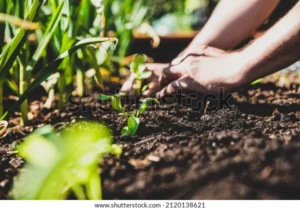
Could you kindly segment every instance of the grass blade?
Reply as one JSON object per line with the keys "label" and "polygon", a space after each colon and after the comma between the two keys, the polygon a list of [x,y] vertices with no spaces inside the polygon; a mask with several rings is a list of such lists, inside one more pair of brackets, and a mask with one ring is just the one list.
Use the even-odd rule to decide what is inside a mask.
{"label": "grass blade", "polygon": [[26,77],[25,75],[26,80],[30,79],[30,76],[32,71],[36,65],[36,64],[40,58],[43,52],[46,48],[52,37],[61,19],[63,13],[61,12],[63,11],[62,9],[64,5],[64,2],[61,2],[57,9],[54,13],[50,22],[42,38],[40,43],[37,48],[33,56],[31,61],[27,67],[26,70]]}
{"label": "grass blade", "polygon": [[[2,53],[2,49],[4,45],[5,29],[6,25],[4,23],[0,23],[0,33],[1,31],[0,36],[0,54]],[[2,13],[6,12],[6,0],[2,0],[0,3],[0,12],[2,12]]]}
{"label": "grass blade", "polygon": [[67,51],[63,53],[57,58],[46,66],[46,67],[42,69],[36,78],[29,86],[27,90],[22,94],[17,102],[13,105],[11,107],[0,119],[4,119],[8,117],[14,112],[33,90],[37,87],[44,81],[49,78],[52,74],[58,72],[58,68],[61,63],[66,57],[70,56],[75,52],[80,49],[87,46],[99,43],[111,41],[117,42],[117,39],[113,38],[88,38],[80,41]]}
{"label": "grass blade", "polygon": [[19,27],[29,30],[35,30],[39,28],[39,24],[37,23],[32,22],[25,20],[22,19],[11,15],[0,13],[0,22],[4,23],[8,23],[16,26]]}
{"label": "grass blade", "polygon": [[[25,28],[20,28],[20,29],[16,35],[13,39],[6,47],[3,52],[0,56],[0,80],[4,80],[5,79],[8,72],[11,67],[16,59],[21,48],[26,40],[27,32]],[[28,16],[28,21],[32,21],[41,5],[42,4],[40,0],[34,0]]]}

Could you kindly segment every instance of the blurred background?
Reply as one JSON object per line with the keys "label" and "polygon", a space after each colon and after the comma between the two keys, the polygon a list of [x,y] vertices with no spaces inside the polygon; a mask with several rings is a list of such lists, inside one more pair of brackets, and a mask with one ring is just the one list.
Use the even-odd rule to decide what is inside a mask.
{"label": "blurred background", "polygon": [[148,11],[143,24],[138,29],[133,32],[133,45],[129,48],[129,53],[141,53],[146,54],[151,57],[157,62],[169,62],[183,50],[187,46],[208,20],[214,9],[217,4],[218,0],[152,0],[146,0],[144,4]]}

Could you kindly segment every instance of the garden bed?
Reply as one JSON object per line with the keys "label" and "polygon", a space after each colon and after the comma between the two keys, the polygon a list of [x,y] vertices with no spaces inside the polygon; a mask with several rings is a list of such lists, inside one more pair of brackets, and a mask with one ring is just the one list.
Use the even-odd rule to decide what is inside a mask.
{"label": "garden bed", "polygon": [[[274,79],[270,77],[263,82],[246,88],[232,95],[230,108],[226,107],[216,110],[197,111],[183,104],[165,104],[146,112],[141,118],[141,125],[136,137],[120,136],[120,131],[126,123],[124,119],[115,112],[109,109],[110,105],[97,100],[99,93],[94,92],[82,98],[74,97],[61,111],[55,110],[39,110],[43,101],[34,101],[31,105],[31,112],[34,116],[30,126],[14,129],[4,138],[0,140],[0,199],[9,199],[8,193],[14,178],[23,165],[23,161],[12,152],[15,147],[24,138],[23,134],[27,134],[36,128],[48,124],[53,125],[56,129],[60,129],[73,122],[83,119],[88,119],[103,122],[113,130],[114,136],[114,141],[123,146],[123,155],[119,158],[107,156],[102,164],[103,195],[105,199],[300,199],[300,94],[299,81],[296,74]],[[10,128],[18,124],[19,117],[10,118]],[[111,85],[109,92],[113,92],[120,85]],[[135,109],[134,105],[128,108]]]}

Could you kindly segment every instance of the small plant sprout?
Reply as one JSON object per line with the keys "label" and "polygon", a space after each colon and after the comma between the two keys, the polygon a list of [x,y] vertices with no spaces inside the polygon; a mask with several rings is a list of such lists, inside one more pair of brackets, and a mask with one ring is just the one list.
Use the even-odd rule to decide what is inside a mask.
{"label": "small plant sprout", "polygon": [[122,147],[112,144],[112,139],[110,130],[101,124],[94,122],[79,122],[68,127],[60,133],[56,133],[51,126],[45,126],[38,129],[28,136],[24,142],[18,148],[18,154],[26,160],[25,170],[19,174],[14,184],[11,194],[14,199],[39,200],[59,200],[68,198],[71,192],[80,200],[90,199],[91,200],[102,200],[101,179],[98,168],[99,163],[105,154],[109,153],[120,156],[122,152]]}
{"label": "small plant sprout", "polygon": [[142,94],[140,93],[148,87],[142,87],[142,83],[143,81],[151,76],[151,72],[150,71],[146,71],[146,63],[145,56],[143,55],[136,55],[130,65],[130,69],[131,73],[135,76],[136,84],[136,90],[137,94]]}
{"label": "small plant sprout", "polygon": [[121,113],[119,114],[127,118],[127,126],[124,127],[121,132],[122,135],[135,135],[138,129],[140,124],[140,120],[139,117],[140,115],[145,113],[148,109],[150,104],[154,102],[154,103],[159,104],[158,100],[154,98],[145,98],[142,103],[138,110],[135,112],[125,112],[121,102],[120,96],[118,95],[113,96],[109,96],[101,94],[98,99],[102,101],[111,100],[112,102],[112,108],[117,111]]}
{"label": "small plant sprout", "polygon": [[127,126],[124,127],[121,132],[123,136],[124,135],[135,135],[139,127],[140,123],[139,116],[147,111],[149,107],[149,104],[153,102],[157,104],[159,104],[159,102],[157,99],[153,98],[147,98],[143,100],[143,102],[140,107],[136,112],[132,112],[126,113],[124,114],[129,115],[129,117],[127,121]]}
{"label": "small plant sprout", "polygon": [[252,82],[251,85],[254,86],[263,82],[263,78],[259,78],[261,79],[258,79]]}

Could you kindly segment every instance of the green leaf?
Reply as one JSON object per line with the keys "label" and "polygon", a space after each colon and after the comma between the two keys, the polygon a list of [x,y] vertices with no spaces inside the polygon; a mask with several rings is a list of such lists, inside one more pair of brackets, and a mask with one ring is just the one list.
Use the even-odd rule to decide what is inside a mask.
{"label": "green leaf", "polygon": [[145,61],[145,59],[143,55],[136,55],[133,60],[130,66],[130,68],[131,72],[137,76],[139,78],[140,76],[146,68]]}
{"label": "green leaf", "polygon": [[98,99],[102,101],[109,100],[113,99],[112,98],[111,96],[107,96],[107,95],[100,94]]}
{"label": "green leaf", "polygon": [[50,126],[46,126],[35,131],[27,137],[27,138],[18,148],[19,153],[26,161],[25,168],[17,177],[12,189],[11,193],[14,199],[37,200],[57,200],[66,199],[71,191],[80,199],[90,198],[88,199],[98,200],[102,198],[102,193],[100,175],[98,171],[98,165],[104,155],[112,152],[120,155],[121,148],[112,145],[112,139],[110,130],[101,124],[94,122],[79,122],[68,127],[60,133],[56,133]]}
{"label": "green leaf", "polygon": [[258,84],[263,82],[263,78],[261,78],[251,83],[252,86],[254,86]]}
{"label": "green leaf", "polygon": [[121,157],[119,156],[121,155],[123,151],[121,146],[114,144],[112,146],[111,153],[117,156],[117,157]]}
{"label": "green leaf", "polygon": [[22,94],[17,102],[11,106],[9,110],[0,118],[4,119],[10,116],[20,105],[26,99],[28,95],[34,91],[34,89],[38,87],[42,82],[47,80],[51,75],[59,71],[58,68],[61,63],[66,57],[70,56],[79,49],[80,49],[87,46],[99,43],[111,41],[117,41],[116,39],[112,38],[88,38],[80,41],[67,51],[63,53],[57,58],[42,69],[35,79],[29,86],[27,90]]}
{"label": "green leaf", "polygon": [[149,87],[149,84],[145,84],[147,85],[144,85],[141,91],[141,92],[145,92]]}
{"label": "green leaf", "polygon": [[122,129],[121,134],[124,135],[128,135],[129,134],[129,130],[128,126],[126,126]]}
{"label": "green leaf", "polygon": [[132,114],[129,118],[127,123],[128,125],[128,134],[133,135],[131,136],[135,135],[138,129],[140,122],[139,118],[136,117]]}
{"label": "green leaf", "polygon": [[[0,54],[2,53],[2,49],[4,45],[4,41],[5,33],[6,24],[2,23],[0,23],[0,32],[1,30],[0,37]],[[0,11],[1,13],[5,13],[6,11],[6,0],[1,0],[0,3]]]}
{"label": "green leaf", "polygon": [[145,79],[149,78],[152,74],[152,72],[148,71],[146,71],[142,73],[140,77],[140,79]]}
{"label": "green leaf", "polygon": [[[6,45],[5,49],[4,50],[0,56],[0,80],[5,80],[7,76],[7,74],[9,70],[15,61],[18,55],[21,51],[20,51],[22,47],[26,40],[27,34],[28,34],[25,28],[20,28],[18,32],[10,43]],[[42,3],[40,0],[34,0],[31,7],[28,17],[28,21],[32,21],[34,18],[36,14]]]}
{"label": "green leaf", "polygon": [[36,65],[42,54],[45,50],[51,39],[61,19],[63,12],[62,13],[63,10],[62,9],[64,5],[64,1],[62,1],[60,5],[59,5],[57,9],[54,13],[50,22],[40,42],[34,54],[33,54],[31,62],[29,64],[26,69],[26,80],[28,80],[30,79],[31,73]]}
{"label": "green leaf", "polygon": [[113,109],[117,110],[115,111],[123,112],[123,109],[120,97],[116,96],[112,96],[112,105]]}
{"label": "green leaf", "polygon": [[143,102],[140,107],[138,111],[139,114],[142,114],[148,110],[150,103],[155,102],[153,103],[160,104],[158,100],[154,98],[147,98],[143,100]]}
{"label": "green leaf", "polygon": [[101,185],[101,181],[100,177],[98,173],[98,169],[99,168],[95,167],[92,172],[91,175],[88,180],[87,187],[87,196],[89,199],[90,200],[101,200],[102,198]]}

